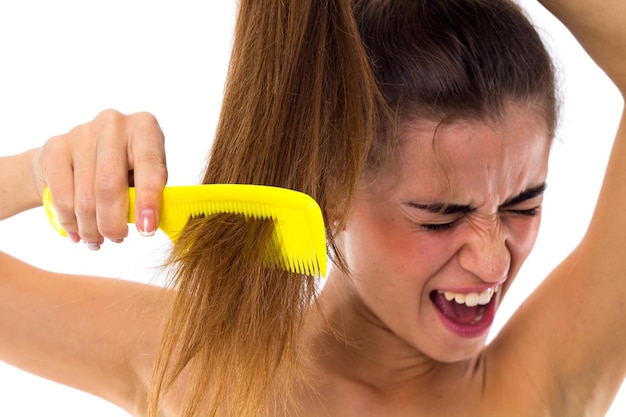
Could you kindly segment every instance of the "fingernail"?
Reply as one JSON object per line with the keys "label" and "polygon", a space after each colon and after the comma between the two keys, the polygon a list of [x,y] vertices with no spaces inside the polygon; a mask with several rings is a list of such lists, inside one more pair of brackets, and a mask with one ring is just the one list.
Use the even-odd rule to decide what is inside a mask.
{"label": "fingernail", "polygon": [[143,236],[151,236],[155,234],[157,227],[157,222],[155,212],[151,209],[144,209],[140,211],[138,220],[139,220],[137,227],[139,232]]}
{"label": "fingernail", "polygon": [[77,233],[73,232],[68,232],[68,236],[70,240],[74,243],[77,243],[81,241],[80,237]]}
{"label": "fingernail", "polygon": [[85,242],[86,245],[88,249],[95,251],[99,250],[101,246],[102,245],[98,242]]}

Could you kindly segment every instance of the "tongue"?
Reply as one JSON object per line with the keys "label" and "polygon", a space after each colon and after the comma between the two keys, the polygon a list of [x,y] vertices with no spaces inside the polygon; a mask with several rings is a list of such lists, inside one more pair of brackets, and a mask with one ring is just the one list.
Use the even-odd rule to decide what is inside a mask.
{"label": "tongue", "polygon": [[481,308],[485,306],[478,305],[473,307],[469,307],[464,304],[458,304],[453,300],[449,301],[441,294],[435,291],[431,298],[438,309],[448,318],[462,324],[471,324],[477,317]]}

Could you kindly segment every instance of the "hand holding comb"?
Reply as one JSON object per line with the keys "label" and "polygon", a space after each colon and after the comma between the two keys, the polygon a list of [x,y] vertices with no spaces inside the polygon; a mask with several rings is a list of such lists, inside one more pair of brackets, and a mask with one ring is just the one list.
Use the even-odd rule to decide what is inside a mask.
{"label": "hand holding comb", "polygon": [[[326,244],[323,217],[320,209],[316,201],[306,194],[292,190],[277,187],[241,184],[206,184],[202,185],[164,187],[159,228],[173,240],[180,234],[190,218],[221,213],[241,214],[245,216],[260,219],[270,219],[274,221],[277,242],[280,249],[280,259],[272,259],[267,261],[290,272],[314,276],[326,276]],[[43,202],[48,218],[53,226],[61,235],[66,236],[66,232],[60,224],[47,187],[43,194]],[[129,193],[128,223],[134,223],[135,188],[130,187]]]}

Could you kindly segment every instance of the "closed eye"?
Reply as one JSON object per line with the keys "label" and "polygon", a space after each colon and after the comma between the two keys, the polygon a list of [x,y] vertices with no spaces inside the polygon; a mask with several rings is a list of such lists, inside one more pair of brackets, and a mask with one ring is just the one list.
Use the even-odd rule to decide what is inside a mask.
{"label": "closed eye", "polygon": [[[438,232],[445,231],[450,229],[458,223],[459,219],[454,219],[456,220],[450,222],[444,223],[426,223],[420,224],[420,227],[428,231]],[[507,209],[502,212],[512,214],[517,216],[528,217],[532,217],[538,215],[540,211],[541,206],[531,208],[527,209]]]}
{"label": "closed eye", "polygon": [[530,217],[534,216],[538,214],[540,210],[540,206],[539,206],[528,209],[510,209],[504,210],[508,213],[514,214],[517,215]]}
{"label": "closed eye", "polygon": [[435,232],[448,230],[452,228],[458,221],[458,219],[451,222],[445,223],[429,223],[419,224],[421,225],[419,226],[428,231],[433,231]]}

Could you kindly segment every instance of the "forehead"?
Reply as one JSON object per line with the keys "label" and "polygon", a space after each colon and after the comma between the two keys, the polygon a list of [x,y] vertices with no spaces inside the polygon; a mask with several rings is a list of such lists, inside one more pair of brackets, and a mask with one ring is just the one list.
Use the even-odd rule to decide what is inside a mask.
{"label": "forehead", "polygon": [[[441,199],[449,195],[462,203],[483,204],[479,200],[492,196],[505,199],[529,187],[536,186],[545,181],[551,140],[546,122],[537,113],[515,107],[509,110],[496,121],[460,120],[444,124],[425,120],[410,120],[403,125],[392,180],[397,186],[419,194],[421,198]],[[484,196],[477,195],[477,191],[483,192]]]}

